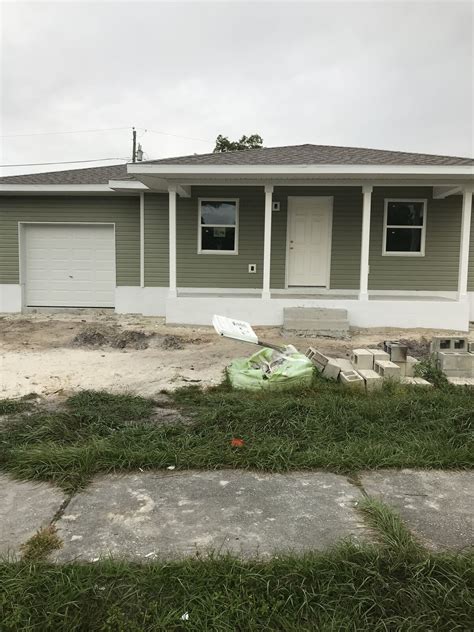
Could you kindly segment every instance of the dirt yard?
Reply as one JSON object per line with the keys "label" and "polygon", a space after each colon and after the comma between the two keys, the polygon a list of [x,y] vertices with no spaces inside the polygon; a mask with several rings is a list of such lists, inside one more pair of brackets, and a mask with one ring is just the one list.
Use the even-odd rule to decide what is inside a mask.
{"label": "dirt yard", "polygon": [[[77,389],[104,389],[112,391],[126,391],[152,396],[164,389],[173,389],[188,384],[214,385],[222,380],[224,367],[235,357],[249,355],[256,350],[253,346],[218,337],[211,327],[172,327],[164,325],[162,319],[137,316],[124,316],[97,312],[84,314],[56,313],[52,314],[5,315],[0,318],[0,398],[19,397],[32,393],[43,395],[65,395]],[[352,348],[379,344],[385,339],[406,339],[413,355],[420,357],[426,353],[429,338],[436,332],[432,330],[368,330],[353,332],[350,339],[307,338],[285,334],[279,328],[255,328],[260,338],[276,344],[293,344],[303,352],[311,345],[333,356],[346,357]]]}

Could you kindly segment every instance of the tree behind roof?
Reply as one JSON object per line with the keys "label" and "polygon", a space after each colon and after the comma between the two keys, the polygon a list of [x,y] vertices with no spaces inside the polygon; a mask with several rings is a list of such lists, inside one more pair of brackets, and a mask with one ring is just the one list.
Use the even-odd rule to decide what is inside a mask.
{"label": "tree behind roof", "polygon": [[253,134],[248,137],[244,135],[237,141],[230,141],[229,138],[220,134],[217,138],[215,147],[213,151],[215,153],[226,152],[240,150],[262,148],[263,140],[261,136],[257,134]]}

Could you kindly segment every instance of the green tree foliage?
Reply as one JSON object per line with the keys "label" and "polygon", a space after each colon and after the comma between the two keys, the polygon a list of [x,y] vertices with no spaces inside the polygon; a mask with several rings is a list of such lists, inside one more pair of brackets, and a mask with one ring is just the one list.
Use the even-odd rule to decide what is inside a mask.
{"label": "green tree foliage", "polygon": [[241,139],[234,141],[230,141],[229,138],[219,134],[217,137],[215,147],[213,151],[215,153],[226,152],[240,150],[253,149],[262,148],[263,140],[261,136],[257,134],[253,134],[249,136],[242,135]]}

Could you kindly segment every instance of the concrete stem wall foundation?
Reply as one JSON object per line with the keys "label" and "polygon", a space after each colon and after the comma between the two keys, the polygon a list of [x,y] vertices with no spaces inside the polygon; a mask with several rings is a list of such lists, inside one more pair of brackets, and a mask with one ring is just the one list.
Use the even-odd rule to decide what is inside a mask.
{"label": "concrete stem wall foundation", "polygon": [[[169,289],[162,287],[132,287],[120,286],[115,289],[115,313],[133,313],[166,318],[166,323],[175,324],[209,325],[215,313],[249,321],[254,325],[282,326],[283,322],[283,308],[288,307],[316,307],[332,309],[347,309],[350,325],[357,327],[391,327],[412,328],[416,327],[468,331],[470,321],[474,321],[474,292],[468,293],[468,301],[445,300],[418,300],[398,300],[394,297],[381,300],[358,301],[356,296],[352,299],[313,299],[309,298],[301,299],[279,298],[263,299],[257,294],[253,297],[241,297],[232,295],[204,296],[169,297]],[[22,311],[22,293],[20,285],[4,284],[0,286],[0,313],[17,313]]]}
{"label": "concrete stem wall foundation", "polygon": [[219,298],[207,297],[188,297],[168,298],[166,305],[166,322],[170,324],[184,324],[209,325],[215,313],[248,321],[255,325],[281,326],[283,322],[283,308],[288,307],[315,307],[331,309],[347,309],[350,326],[359,327],[376,327],[427,328],[468,331],[470,306],[468,301],[406,300],[378,300],[362,301],[356,300],[282,299],[245,298],[228,296]]}

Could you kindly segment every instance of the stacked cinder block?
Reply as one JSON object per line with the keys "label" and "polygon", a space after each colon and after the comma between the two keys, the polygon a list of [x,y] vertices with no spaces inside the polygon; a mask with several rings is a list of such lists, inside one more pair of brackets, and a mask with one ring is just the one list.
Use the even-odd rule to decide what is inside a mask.
{"label": "stacked cinder block", "polygon": [[408,347],[399,342],[391,341],[385,341],[384,344],[385,349],[390,356],[390,361],[396,364],[400,368],[399,378],[410,377],[414,377],[415,373],[415,368],[418,360],[412,356],[408,355]]}
{"label": "stacked cinder block", "polygon": [[375,371],[372,369],[359,369],[358,372],[365,382],[365,386],[367,391],[374,390],[381,387],[383,382],[383,378]]}
{"label": "stacked cinder block", "polygon": [[407,346],[395,341],[385,341],[384,350],[380,349],[362,348],[353,349],[350,360],[339,358],[330,358],[313,348],[309,348],[306,354],[313,362],[324,378],[337,380],[345,386],[353,388],[364,388],[368,392],[381,387],[384,379],[389,379],[416,386],[433,386],[426,380],[415,376],[415,367],[418,362],[416,358],[409,356]]}
{"label": "stacked cinder block", "polygon": [[395,363],[390,360],[375,361],[375,370],[381,377],[385,379],[400,380],[401,374],[400,367]]}
{"label": "stacked cinder block", "polygon": [[467,337],[451,336],[436,336],[432,338],[431,347],[431,352],[435,357],[438,368],[449,378],[474,378],[474,353],[470,352],[470,344]]}
{"label": "stacked cinder block", "polygon": [[339,379],[342,384],[347,387],[353,388],[364,389],[365,387],[365,382],[362,376],[358,372],[354,370],[348,371],[341,371],[339,375]]}

